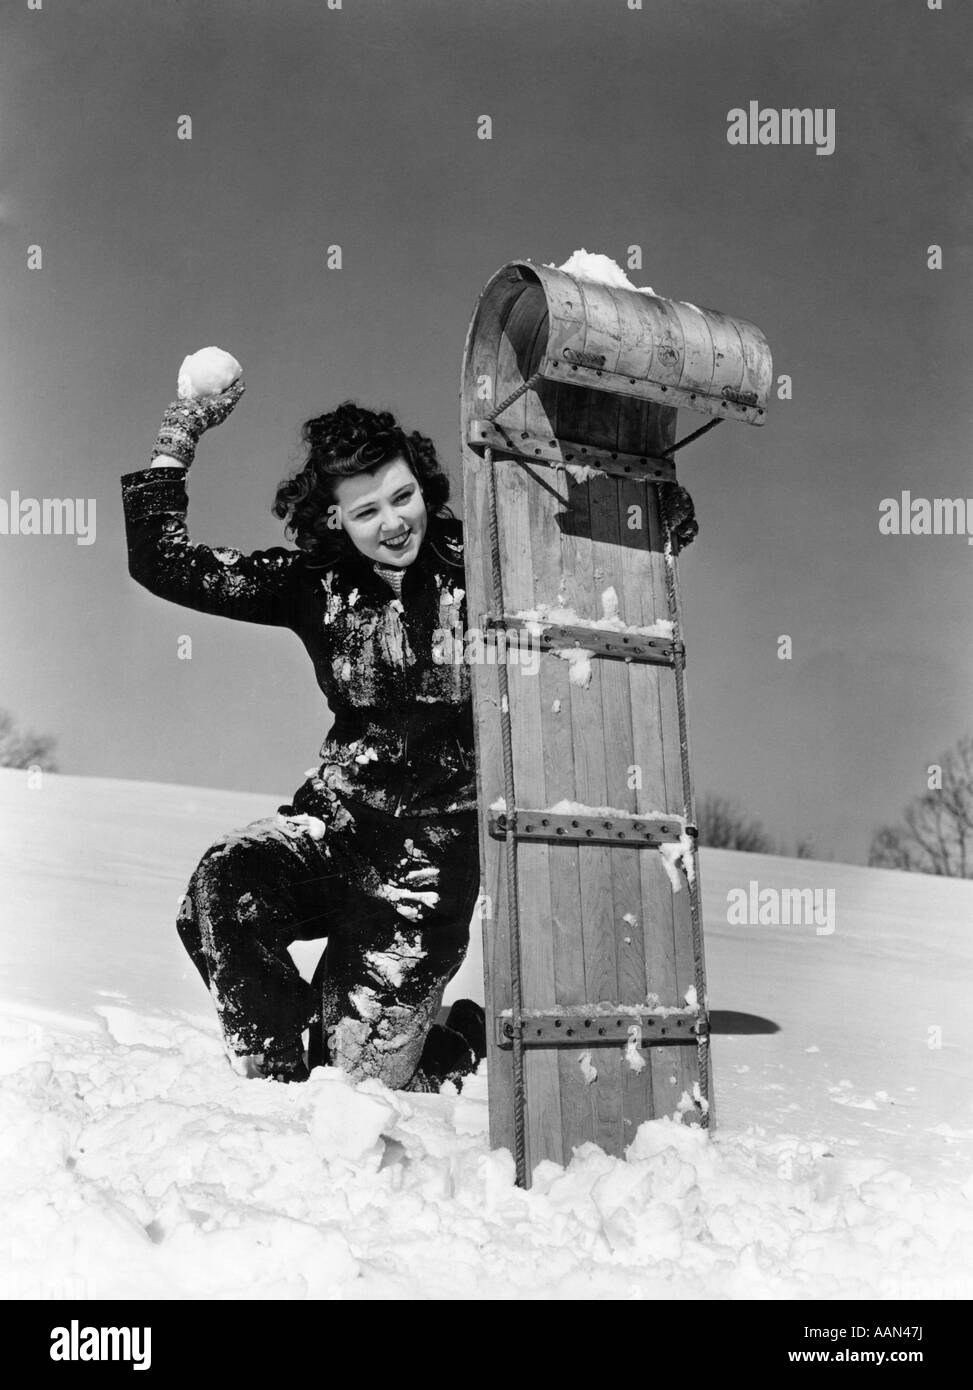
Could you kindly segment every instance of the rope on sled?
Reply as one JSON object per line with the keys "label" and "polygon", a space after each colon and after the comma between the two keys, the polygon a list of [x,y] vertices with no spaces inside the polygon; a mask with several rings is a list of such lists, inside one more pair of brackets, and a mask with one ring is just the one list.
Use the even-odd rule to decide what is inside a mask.
{"label": "rope on sled", "polygon": [[[672,623],[673,663],[678,720],[682,791],[686,826],[696,829],[686,710],[684,669],[677,590],[676,556],[679,540],[678,496],[669,487],[657,487],[665,538],[664,551],[666,592],[669,617]],[[691,853],[692,863],[686,874],[690,905],[695,987],[698,1007],[706,1015],[706,1003],[696,837],[694,833]],[[700,1091],[707,1104],[701,1108],[701,1127],[708,1128],[710,1091],[709,1070],[709,1030],[697,1033],[697,1050]]]}
{"label": "rope on sled", "polygon": [[[527,1187],[525,1119],[526,1107],[522,1013],[523,1005],[517,849],[514,826],[516,802],[507,668],[505,662],[497,662],[500,702],[501,739],[506,815],[505,858],[513,1025],[514,1151],[517,1185]],[[488,475],[493,611],[500,618],[505,612],[504,604],[497,497],[496,464],[492,448],[487,447],[484,454]],[[488,417],[491,424],[505,410],[538,382],[543,374],[537,372],[495,407]]]}
{"label": "rope on sled", "polygon": [[[509,936],[513,1038],[514,1132],[514,1154],[518,1186],[527,1186],[525,1128],[526,1101],[524,1079],[521,963],[517,847],[515,836],[516,804],[509,703],[509,691],[506,663],[498,661],[496,668],[499,682],[502,756],[506,823],[505,847],[507,910]],[[504,613],[496,482],[496,466],[491,448],[486,447],[485,455],[488,471],[493,610],[498,616]]]}
{"label": "rope on sled", "polygon": [[543,373],[539,371],[526,380],[498,405],[494,409],[486,418],[491,424],[497,419],[499,415],[543,378]]}

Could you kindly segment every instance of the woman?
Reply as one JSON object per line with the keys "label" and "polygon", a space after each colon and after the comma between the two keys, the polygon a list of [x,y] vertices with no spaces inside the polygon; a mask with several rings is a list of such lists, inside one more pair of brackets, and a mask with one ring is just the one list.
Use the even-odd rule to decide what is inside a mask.
{"label": "woman", "polygon": [[[317,767],[278,814],[223,837],[207,850],[191,878],[178,918],[178,932],[216,1005],[230,1062],[241,1074],[290,1081],[307,1079],[301,1032],[311,1029],[310,1061],[338,1065],[356,1079],[377,1077],[394,1089],[429,1089],[473,1070],[485,1051],[482,1011],[468,1000],[455,1005],[444,1027],[434,1023],[446,985],[463,961],[479,882],[473,726],[468,667],[435,659],[444,632],[465,631],[462,525],[445,506],[450,490],[429,438],[404,432],[390,413],[368,411],[349,401],[304,424],[305,464],[278,491],[274,507],[298,545],[247,554],[189,542],[185,477],[202,432],[224,420],[245,390],[240,378],[217,396],[170,404],[148,468],[122,477],[130,574],[154,594],[203,612],[293,629],[305,645],[334,718]],[[329,938],[312,986],[301,979],[286,948],[290,941]]]}

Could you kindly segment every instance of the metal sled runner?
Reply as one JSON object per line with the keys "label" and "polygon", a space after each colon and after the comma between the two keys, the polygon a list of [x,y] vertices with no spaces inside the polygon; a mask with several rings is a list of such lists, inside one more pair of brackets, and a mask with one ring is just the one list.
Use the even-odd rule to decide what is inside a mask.
{"label": "metal sled runner", "polygon": [[[771,355],[760,330],[742,320],[517,260],[498,270],[478,298],[464,353],[461,406],[470,661],[475,702],[491,1144],[511,1148],[524,1187],[541,1160],[569,1161],[573,1147],[589,1140],[620,1156],[643,1120],[674,1113],[703,1125],[713,1123],[704,963],[677,567],[681,520],[674,457],[678,449],[725,419],[763,424],[771,382]],[[711,417],[701,429],[676,443],[676,414],[681,406]]]}

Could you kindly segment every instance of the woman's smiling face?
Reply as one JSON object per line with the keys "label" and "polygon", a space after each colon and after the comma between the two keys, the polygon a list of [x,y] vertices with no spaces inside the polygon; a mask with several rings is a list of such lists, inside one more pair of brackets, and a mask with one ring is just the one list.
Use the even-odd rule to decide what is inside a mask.
{"label": "woman's smiling face", "polygon": [[357,549],[369,559],[388,565],[404,567],[415,561],[426,530],[428,518],[424,500],[417,480],[405,458],[399,455],[372,472],[355,474],[336,481],[333,490],[343,528]]}

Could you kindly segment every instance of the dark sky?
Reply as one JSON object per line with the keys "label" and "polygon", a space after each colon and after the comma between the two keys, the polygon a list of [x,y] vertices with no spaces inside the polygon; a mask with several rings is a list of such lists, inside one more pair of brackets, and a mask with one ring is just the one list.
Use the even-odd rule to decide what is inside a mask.
{"label": "dark sky", "polygon": [[[144,593],[127,576],[117,476],[145,464],[184,353],[217,342],[243,361],[249,391],[230,423],[204,438],[190,480],[192,537],[251,550],[284,540],[269,506],[277,483],[299,461],[299,424],[349,395],[433,436],[453,478],[459,511],[458,380],[466,327],[481,285],[508,259],[562,262],[578,246],[623,260],[632,243],[644,248],[633,282],[759,323],[794,388],[763,429],[725,425],[680,458],[680,475],[695,497],[702,532],[682,563],[697,788],[735,794],[782,841],[810,835],[822,852],[862,859],[873,827],[925,787],[925,765],[973,726],[973,550],[962,536],[880,536],[879,502],[895,495],[970,497],[972,20],[959,0],[931,12],[923,0],[646,0],[640,12],[620,0],[348,0],[336,11],[315,0],[46,0],[39,11],[5,0],[0,68],[0,295],[4,317],[0,496],[96,498],[97,542],[83,547],[67,536],[0,536],[0,702],[30,726],[58,735],[62,771],[267,791],[268,805],[297,787],[331,722],[305,653],[294,635],[189,613]],[[763,106],[835,108],[836,149],[728,146],[727,112],[754,99]],[[328,244],[343,246],[343,270],[326,269]],[[943,245],[944,269],[926,269],[929,244]],[[43,247],[43,270],[25,269],[30,244]],[[476,139],[477,117],[492,116],[493,141]],[[193,636],[193,660],[176,659],[179,635]],[[778,636],[793,637],[794,660],[778,661]],[[192,116],[192,142],[175,138],[182,114]]]}

